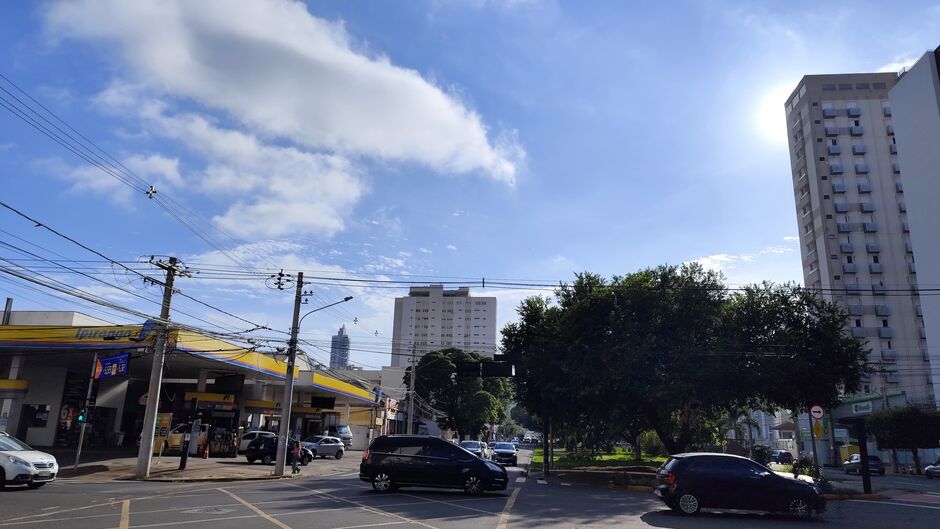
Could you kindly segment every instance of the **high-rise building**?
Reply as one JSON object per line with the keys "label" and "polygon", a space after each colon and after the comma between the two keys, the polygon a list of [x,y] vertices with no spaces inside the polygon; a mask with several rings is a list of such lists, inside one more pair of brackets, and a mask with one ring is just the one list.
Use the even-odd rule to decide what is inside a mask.
{"label": "high-rise building", "polygon": [[[907,71],[902,73],[889,95],[900,148],[898,154],[904,177],[903,202],[907,208],[911,226],[910,239],[917,258],[916,265],[917,275],[921,288],[933,289],[940,285],[940,241],[936,238],[940,230],[940,151],[937,147],[940,143],[940,48],[925,54]],[[935,405],[940,404],[940,297],[934,292],[921,292],[919,306],[923,318],[918,318],[922,340],[924,360],[929,364],[929,369],[917,369],[927,390],[932,390]],[[913,254],[910,267],[914,270]]]}
{"label": "high-rise building", "polygon": [[346,333],[345,324],[339,330],[337,334],[332,337],[330,359],[330,369],[349,369],[349,355],[350,341],[349,337]]}
{"label": "high-rise building", "polygon": [[836,301],[847,309],[851,334],[865,339],[871,351],[869,360],[877,369],[863,381],[862,392],[889,399],[921,404],[933,403],[935,393],[925,382],[925,369],[929,367],[918,284],[918,274],[915,265],[906,202],[908,194],[897,154],[906,147],[896,139],[889,92],[899,79],[895,73],[865,73],[804,76],[785,104],[792,173],[805,286],[819,290],[824,298]]}
{"label": "high-rise building", "polygon": [[441,284],[410,288],[408,296],[395,299],[392,357],[392,366],[408,366],[413,352],[418,359],[428,352],[453,347],[490,356],[494,356],[496,344],[496,297],[471,297],[468,286],[446,291]]}

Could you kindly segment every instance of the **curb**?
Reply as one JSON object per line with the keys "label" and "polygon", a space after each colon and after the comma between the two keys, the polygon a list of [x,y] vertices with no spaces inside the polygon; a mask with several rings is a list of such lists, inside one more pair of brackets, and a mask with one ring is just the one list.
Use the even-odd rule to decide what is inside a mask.
{"label": "curb", "polygon": [[872,500],[880,500],[885,498],[879,494],[875,493],[867,494],[861,493],[859,494],[822,494],[821,496],[828,501],[841,501],[857,499]]}

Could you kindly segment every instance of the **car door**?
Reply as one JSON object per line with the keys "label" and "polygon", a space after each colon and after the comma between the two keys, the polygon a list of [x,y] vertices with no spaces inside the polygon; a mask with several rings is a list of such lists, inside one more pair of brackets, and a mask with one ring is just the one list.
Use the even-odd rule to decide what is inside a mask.
{"label": "car door", "polygon": [[461,487],[472,466],[476,461],[476,456],[454,444],[438,439],[429,439],[429,459],[428,466],[432,469],[428,472],[433,474],[433,478],[442,486]]}
{"label": "car door", "polygon": [[331,457],[335,457],[341,443],[338,438],[329,437],[324,439],[324,440],[321,444],[324,448],[323,454]]}
{"label": "car door", "polygon": [[241,440],[239,444],[239,451],[244,452],[247,448],[251,441],[255,439],[259,435],[255,432],[249,432],[244,435]]}
{"label": "car door", "polygon": [[707,463],[705,467],[708,471],[707,475],[700,474],[701,480],[700,485],[704,506],[712,508],[725,509],[741,509],[744,502],[741,495],[745,494],[744,487],[744,474],[741,467],[734,458],[721,456],[707,457]]}
{"label": "car door", "polygon": [[785,478],[778,476],[767,468],[745,459],[735,460],[737,477],[740,481],[738,498],[732,501],[738,505],[736,508],[742,509],[767,511],[774,510],[786,488]]}

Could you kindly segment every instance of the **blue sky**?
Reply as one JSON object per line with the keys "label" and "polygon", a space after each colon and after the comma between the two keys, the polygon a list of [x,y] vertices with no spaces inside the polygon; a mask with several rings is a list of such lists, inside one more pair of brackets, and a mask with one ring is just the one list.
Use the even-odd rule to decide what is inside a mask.
{"label": "blue sky", "polygon": [[[185,211],[179,214],[224,253],[187,229],[141,192],[94,168],[7,112],[0,113],[0,167],[2,200],[120,261],[152,255],[177,255],[206,277],[214,269],[317,271],[321,276],[398,279],[492,278],[567,280],[578,270],[618,275],[656,264],[697,260],[724,271],[730,284],[801,279],[782,105],[802,74],[896,70],[938,44],[940,6],[916,2],[663,3],[442,0],[401,2],[54,2],[5,4],[0,22],[0,71]],[[354,361],[370,367],[388,363],[394,297],[405,289],[315,285],[311,307],[353,294],[355,301],[306,319],[304,336],[323,345],[343,322],[351,331]],[[182,291],[252,321],[287,330],[292,296],[266,287],[262,278],[200,279],[181,279]],[[89,269],[98,280],[28,264],[38,271],[145,313],[159,310],[127,289],[155,299],[160,292],[121,270]],[[98,259],[10,214],[0,213],[1,239],[49,258]],[[78,309],[118,322],[136,318],[55,297],[4,277],[0,294],[15,297],[17,309]],[[205,327],[207,321],[244,330],[244,323],[180,297],[176,319]],[[514,318],[514,306],[531,291],[490,288],[473,293],[499,296],[499,325]],[[0,257],[24,257],[6,246]]]}

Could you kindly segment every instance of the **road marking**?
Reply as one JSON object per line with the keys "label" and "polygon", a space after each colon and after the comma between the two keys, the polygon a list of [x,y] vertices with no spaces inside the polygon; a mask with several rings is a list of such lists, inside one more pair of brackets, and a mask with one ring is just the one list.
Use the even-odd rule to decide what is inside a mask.
{"label": "road marking", "polygon": [[473,511],[485,514],[494,516],[498,514],[497,512],[483,510],[447,501],[433,499],[404,493],[400,493],[400,495],[414,498],[424,500],[430,502],[443,504]]}
{"label": "road marking", "polygon": [[278,527],[282,529],[290,529],[290,527],[269,515],[257,507],[236,495],[222,488],[217,489],[227,494],[237,501]]}
{"label": "road marking", "polygon": [[878,504],[885,505],[891,505],[911,507],[931,509],[934,510],[940,510],[940,506],[932,506],[915,504],[909,503],[905,503],[885,501],[863,500],[849,500],[847,501],[857,502]]}
{"label": "road marking", "polygon": [[429,529],[438,529],[438,528],[414,519],[408,518],[402,515],[366,505],[362,503],[337,496],[321,491],[292,483],[285,483],[286,485],[295,487],[331,498],[335,500],[355,505],[363,509],[377,514],[391,516],[412,524],[420,525]]}
{"label": "road marking", "polygon": [[363,528],[383,526],[403,524],[408,523],[404,521],[397,521],[393,522],[389,522],[370,524],[352,526],[340,527],[333,529],[358,529]]}
{"label": "road marking", "polygon": [[559,483],[563,486],[571,486],[571,483]]}
{"label": "road marking", "polygon": [[515,481],[517,483],[525,483],[526,481],[526,477],[517,477]]}
{"label": "road marking", "polygon": [[500,514],[499,522],[498,523],[496,529],[506,529],[508,522],[509,518],[509,514],[517,498],[521,488],[514,488],[503,510]]}
{"label": "road marking", "polygon": [[927,494],[933,495],[940,496],[940,493],[936,492],[934,492],[926,491],[926,495]]}
{"label": "road marking", "polygon": [[542,479],[538,479],[537,482],[539,484],[547,484],[547,481]]}
{"label": "road marking", "polygon": [[118,529],[129,529],[130,504],[130,500],[128,498],[127,500],[123,500],[122,504],[120,520],[119,524]]}

